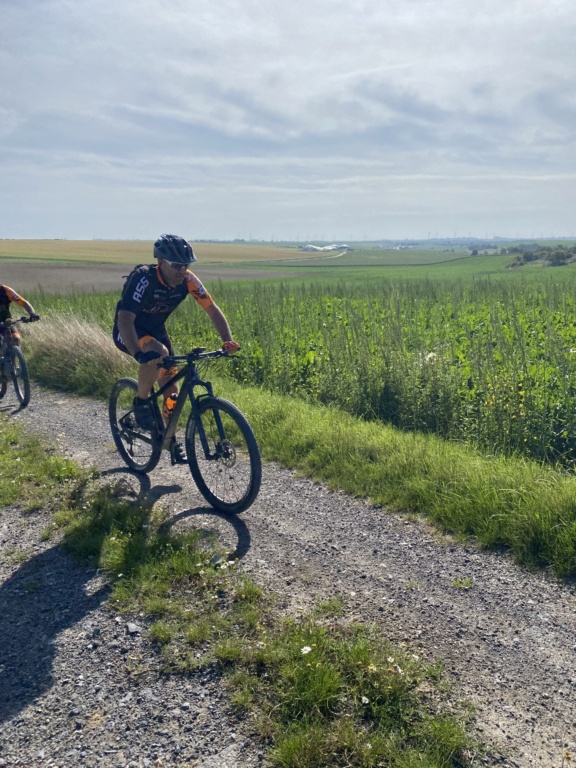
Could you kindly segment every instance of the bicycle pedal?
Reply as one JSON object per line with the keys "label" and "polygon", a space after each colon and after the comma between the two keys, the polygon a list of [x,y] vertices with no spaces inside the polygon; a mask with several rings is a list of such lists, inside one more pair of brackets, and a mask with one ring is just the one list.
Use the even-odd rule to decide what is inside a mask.
{"label": "bicycle pedal", "polygon": [[180,465],[187,464],[188,460],[184,449],[182,445],[178,443],[173,443],[170,447],[170,451],[171,461],[172,465]]}

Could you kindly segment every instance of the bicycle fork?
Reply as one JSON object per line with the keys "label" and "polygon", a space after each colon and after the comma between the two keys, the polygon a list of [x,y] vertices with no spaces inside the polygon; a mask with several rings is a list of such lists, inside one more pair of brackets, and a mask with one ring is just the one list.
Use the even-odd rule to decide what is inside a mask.
{"label": "bicycle fork", "polygon": [[198,412],[197,400],[193,402],[193,413],[197,431],[200,439],[206,461],[216,461],[222,458],[228,458],[229,451],[226,447],[227,441],[226,435],[220,412],[218,408],[214,408],[212,412],[218,433],[218,440],[215,445],[215,449],[214,453],[210,453],[210,446],[207,439],[203,421]]}

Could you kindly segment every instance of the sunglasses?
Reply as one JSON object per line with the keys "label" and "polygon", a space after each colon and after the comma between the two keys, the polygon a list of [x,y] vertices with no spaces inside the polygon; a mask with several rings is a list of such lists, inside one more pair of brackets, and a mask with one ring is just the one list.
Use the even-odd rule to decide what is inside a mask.
{"label": "sunglasses", "polygon": [[175,262],[167,260],[163,260],[173,269],[179,271],[184,271],[188,268],[190,263],[182,264],[184,263],[179,262]]}

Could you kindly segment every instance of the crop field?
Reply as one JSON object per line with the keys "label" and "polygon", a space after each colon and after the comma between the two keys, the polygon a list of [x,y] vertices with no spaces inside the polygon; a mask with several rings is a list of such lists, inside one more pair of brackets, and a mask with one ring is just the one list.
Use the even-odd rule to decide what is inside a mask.
{"label": "crop field", "polygon": [[[572,467],[576,457],[576,281],[567,272],[563,282],[555,282],[553,277],[536,281],[424,281],[397,282],[373,280],[355,285],[348,283],[277,284],[262,282],[221,282],[211,290],[244,350],[233,366],[235,378],[240,382],[334,406],[366,419],[384,421],[404,430],[435,433],[447,439],[471,443],[488,452],[523,455]],[[51,295],[43,293],[28,295],[40,312],[72,313],[110,330],[118,291],[106,293]],[[210,346],[217,340],[206,316],[191,302],[185,302],[169,320],[169,330],[179,352],[199,344]]]}
{"label": "crop field", "polygon": [[323,268],[342,267],[384,267],[426,266],[446,263],[472,257],[469,250],[464,248],[450,249],[409,249],[403,250],[372,248],[363,248],[349,251],[338,251],[319,254],[300,252],[298,258],[307,267],[319,267]]}
{"label": "crop field", "polygon": [[[463,256],[454,250],[451,263],[432,263],[446,255],[440,249],[411,257],[423,259],[422,265],[386,266],[378,260],[396,258],[404,252],[367,250],[347,253],[342,267],[330,266],[333,258],[286,262],[279,258],[259,261],[257,269],[249,270],[247,262],[232,261],[251,254],[253,245],[224,243],[221,263],[200,261],[196,270],[226,313],[244,352],[235,364],[234,375],[241,382],[335,406],[363,418],[381,420],[405,430],[432,432],[445,438],[475,444],[485,451],[522,455],[571,467],[576,459],[576,280],[574,263],[558,269],[536,265],[509,271],[510,255]],[[38,280],[39,262],[0,260],[0,280],[25,293],[40,312],[73,313],[109,329],[128,264],[89,262],[100,246],[96,241],[77,253],[69,242],[70,263],[43,265],[59,281],[55,289]],[[195,344],[214,344],[214,333],[204,313],[187,301],[169,321],[169,331],[181,351]],[[136,262],[145,260],[141,249],[151,244],[126,243],[126,252]],[[27,269],[32,269],[37,282],[31,284],[22,279]],[[272,253],[275,246],[263,247],[259,255]],[[23,252],[32,253],[22,242]]]}
{"label": "crop field", "polygon": [[[330,262],[352,266],[395,266],[433,264],[471,257],[467,248],[410,248],[400,249],[360,246],[351,251],[320,253],[301,251],[297,246],[280,243],[210,242],[193,242],[195,253],[206,264],[222,263],[229,265],[293,261],[319,266],[331,266]],[[128,240],[6,240],[0,239],[0,261],[8,260],[84,262],[137,264],[149,258],[152,250],[152,241]]]}
{"label": "crop field", "polygon": [[[281,243],[226,243],[201,242],[193,244],[199,260],[193,269],[207,285],[221,281],[263,281],[298,284],[309,283],[336,284],[340,282],[358,286],[375,280],[398,281],[417,281],[474,280],[488,277],[509,282],[540,281],[546,274],[539,263],[528,264],[520,270],[507,269],[512,257],[484,251],[473,257],[467,248],[414,248],[398,250],[363,244],[350,252],[307,253]],[[0,240],[0,281],[24,292],[40,288],[49,293],[65,293],[79,291],[120,290],[124,277],[131,266],[152,261],[152,241],[135,241]],[[568,264],[556,271],[555,278],[563,281],[576,273],[576,264]]]}
{"label": "crop field", "polygon": [[[85,241],[63,240],[0,240],[0,263],[5,260],[45,261],[54,262],[88,262],[133,265],[148,261],[152,253],[152,241],[118,241],[96,240]],[[295,249],[271,244],[213,243],[192,243],[197,256],[206,264],[221,263],[232,265],[239,263],[285,260],[302,254]]]}
{"label": "crop field", "polygon": [[[123,279],[133,265],[153,262],[151,241],[78,241],[56,240],[0,240],[0,282],[23,292],[41,289],[49,293],[66,293],[73,291],[121,290]],[[212,281],[280,279],[292,276],[284,269],[275,269],[274,264],[298,253],[295,249],[271,246],[245,246],[241,244],[227,244],[201,243],[194,245],[199,261],[194,270],[202,280],[208,283]],[[250,264],[245,263],[246,257],[252,260]]]}

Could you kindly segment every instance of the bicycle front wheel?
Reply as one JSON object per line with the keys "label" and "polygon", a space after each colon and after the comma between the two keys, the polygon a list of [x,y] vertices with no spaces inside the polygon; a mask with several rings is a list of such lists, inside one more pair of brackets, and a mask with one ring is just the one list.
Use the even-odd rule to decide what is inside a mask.
{"label": "bicycle front wheel", "polygon": [[[261,484],[261,460],[258,445],[250,424],[236,406],[224,399],[216,397],[205,397],[199,403],[198,418],[202,424],[197,424],[193,414],[189,417],[186,429],[186,448],[190,470],[200,492],[209,503],[217,509],[230,514],[237,514],[247,509],[255,500]],[[202,443],[203,434],[206,439],[206,446]]]}
{"label": "bicycle front wheel", "polygon": [[11,375],[16,395],[22,406],[26,406],[30,400],[30,385],[28,371],[26,361],[20,348],[16,346],[10,348],[10,355]]}
{"label": "bicycle front wheel", "polygon": [[130,378],[123,378],[116,382],[111,393],[109,403],[109,418],[112,435],[118,451],[127,466],[136,471],[144,473],[152,471],[158,463],[161,453],[161,446],[155,435],[137,426],[133,411],[133,402],[137,392],[137,382]]}

